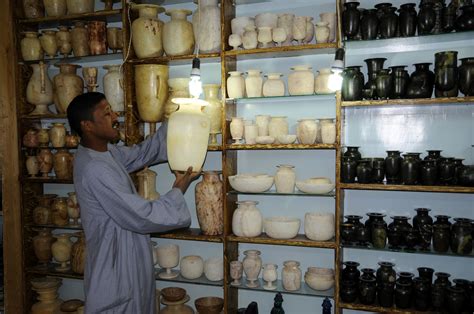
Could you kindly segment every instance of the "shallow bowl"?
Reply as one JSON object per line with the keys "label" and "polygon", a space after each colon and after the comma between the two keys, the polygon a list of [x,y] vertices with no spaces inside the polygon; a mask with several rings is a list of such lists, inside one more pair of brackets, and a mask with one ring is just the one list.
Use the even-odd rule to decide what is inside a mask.
{"label": "shallow bowl", "polygon": [[217,314],[221,313],[222,310],[224,305],[224,301],[223,298],[217,297],[202,297],[195,300],[195,306],[198,312],[200,313],[213,314]]}
{"label": "shallow bowl", "polygon": [[259,136],[257,137],[256,138],[256,143],[259,144],[270,144],[274,143],[275,139],[274,137],[270,136]]}
{"label": "shallow bowl", "polygon": [[182,288],[176,287],[168,287],[161,290],[161,293],[163,297],[166,301],[173,302],[179,301],[185,298],[186,294],[186,290]]}
{"label": "shallow bowl", "polygon": [[327,290],[334,286],[334,269],[314,267],[308,267],[306,274],[305,272],[304,280],[307,285],[311,288],[318,291]]}
{"label": "shallow bowl", "polygon": [[264,230],[270,238],[281,239],[291,239],[297,236],[300,227],[301,221],[297,218],[281,216],[277,216],[264,219]]}
{"label": "shallow bowl", "polygon": [[296,186],[301,192],[311,194],[326,194],[330,192],[334,189],[335,185],[334,183],[316,183],[310,182],[307,180],[305,181],[298,181],[296,182]]}
{"label": "shallow bowl", "polygon": [[242,176],[241,175],[229,176],[229,182],[233,189],[240,192],[249,193],[259,193],[264,192],[268,190],[272,187],[274,180],[273,176],[259,174],[257,175],[252,175],[246,174]]}
{"label": "shallow bowl", "polygon": [[297,137],[295,136],[297,135],[279,135],[277,138],[279,143],[282,144],[291,144],[295,142]]}

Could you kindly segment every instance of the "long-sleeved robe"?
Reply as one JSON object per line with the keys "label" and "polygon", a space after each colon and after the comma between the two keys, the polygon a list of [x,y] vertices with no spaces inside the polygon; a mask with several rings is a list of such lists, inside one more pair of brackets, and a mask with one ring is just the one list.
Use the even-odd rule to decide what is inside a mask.
{"label": "long-sleeved robe", "polygon": [[139,196],[128,173],[138,170],[144,166],[166,161],[166,126],[163,126],[152,138],[132,147],[118,147],[110,144],[107,152],[100,152],[80,146],[75,156],[74,167],[74,184],[81,210],[81,220],[85,232],[87,253],[84,278],[86,300],[85,313],[108,313],[153,314],[155,306],[155,283],[149,232],[161,232],[176,228],[189,226],[191,221],[190,214],[181,191],[175,187],[156,201],[148,201]]}

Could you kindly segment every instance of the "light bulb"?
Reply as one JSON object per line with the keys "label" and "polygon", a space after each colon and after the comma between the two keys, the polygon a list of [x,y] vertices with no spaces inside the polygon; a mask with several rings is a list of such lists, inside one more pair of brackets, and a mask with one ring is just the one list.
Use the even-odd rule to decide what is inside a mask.
{"label": "light bulb", "polygon": [[190,95],[194,98],[199,98],[202,93],[202,85],[200,71],[200,61],[198,58],[194,58],[193,61],[192,69],[190,77],[189,86],[189,91]]}
{"label": "light bulb", "polygon": [[345,53],[344,49],[340,48],[336,50],[334,63],[333,64],[331,68],[331,72],[332,72],[329,78],[328,85],[328,86],[333,92],[341,90],[343,81],[342,73],[344,69],[344,57]]}
{"label": "light bulb", "polygon": [[341,72],[332,70],[332,72],[328,80],[328,85],[329,89],[335,92],[341,90],[343,81],[343,76],[342,78]]}

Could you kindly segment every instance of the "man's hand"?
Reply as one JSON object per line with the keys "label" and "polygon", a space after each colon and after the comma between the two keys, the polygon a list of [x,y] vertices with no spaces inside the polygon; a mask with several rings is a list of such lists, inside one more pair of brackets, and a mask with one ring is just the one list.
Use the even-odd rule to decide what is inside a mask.
{"label": "man's hand", "polygon": [[182,192],[184,194],[188,188],[191,182],[200,176],[200,172],[192,172],[192,167],[189,167],[186,172],[174,171],[173,172],[176,177],[176,179],[173,185],[173,188],[179,188]]}

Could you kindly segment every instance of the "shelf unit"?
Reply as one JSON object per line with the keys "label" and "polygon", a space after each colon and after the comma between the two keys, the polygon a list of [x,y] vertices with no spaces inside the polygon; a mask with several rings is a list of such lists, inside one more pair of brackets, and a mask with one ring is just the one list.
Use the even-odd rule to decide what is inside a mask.
{"label": "shelf unit", "polygon": [[[260,288],[254,289],[244,286],[230,286],[229,262],[238,258],[239,244],[252,244],[286,246],[330,250],[334,250],[335,288],[328,291],[316,291],[309,289],[303,282],[300,290],[295,292],[284,291],[279,280],[277,289],[269,292],[279,291],[283,293],[333,298],[336,314],[346,309],[387,313],[419,313],[411,310],[386,309],[378,307],[344,303],[339,300],[339,282],[344,248],[359,249],[372,249],[341,245],[339,228],[344,212],[344,190],[366,190],[450,193],[474,193],[474,188],[464,187],[389,185],[381,184],[346,184],[340,182],[340,162],[343,151],[342,140],[344,111],[360,107],[438,105],[465,104],[469,105],[474,103],[474,97],[437,98],[423,99],[402,99],[346,102],[341,100],[340,94],[330,95],[293,96],[258,98],[226,99],[225,92],[227,73],[236,69],[238,62],[256,59],[293,57],[320,54],[332,54],[337,47],[345,46],[347,50],[388,45],[396,40],[342,43],[339,29],[336,43],[266,48],[233,51],[227,44],[227,39],[230,32],[230,20],[236,15],[234,0],[221,0],[222,32],[222,53],[199,54],[202,63],[221,63],[221,87],[224,111],[222,144],[208,147],[208,151],[221,152],[224,187],[224,234],[219,236],[205,236],[196,228],[160,234],[151,234],[154,238],[187,241],[194,241],[223,244],[224,280],[218,283],[209,282],[202,278],[192,281],[181,278],[169,281],[223,287],[226,313],[235,313],[238,306],[238,290],[269,291],[262,288],[263,283],[260,278]],[[334,98],[336,109],[336,120],[337,138],[335,144],[316,144],[312,145],[292,144],[261,144],[251,145],[231,143],[227,120],[234,115],[238,106],[251,103],[267,106],[274,102],[297,102],[303,99],[325,100]],[[297,192],[290,194],[279,194],[274,191],[262,193],[240,193],[232,190],[226,179],[237,172],[237,152],[242,151],[270,151],[331,150],[335,152],[335,170],[336,186],[335,191],[324,195],[313,195]],[[239,195],[261,195],[275,197],[300,197],[335,198],[336,235],[334,240],[322,242],[308,240],[304,235],[299,234],[296,238],[289,240],[273,239],[264,234],[255,238],[238,237],[232,234],[232,214]],[[84,63],[122,59],[129,54],[129,58],[124,62],[126,111],[122,113],[126,124],[126,142],[129,146],[142,140],[134,95],[133,80],[133,66],[139,64],[168,64],[169,66],[189,64],[195,55],[138,59],[125,47],[122,53],[66,59],[74,63]],[[124,38],[129,38],[130,30],[127,12],[123,10],[100,11],[89,14],[64,16],[60,18],[17,19],[17,34],[22,29],[52,27],[60,23],[71,23],[76,19],[86,20],[101,19],[111,22],[123,22]],[[20,231],[24,237],[23,250],[26,268],[24,269],[25,277],[34,276],[55,276],[65,278],[82,279],[81,275],[57,272],[52,268],[41,270],[33,266],[34,262],[29,229],[40,228],[79,230],[82,227],[43,225],[34,225],[28,222],[24,223],[25,230]],[[46,183],[65,184],[73,184],[72,180],[60,180],[53,178],[30,178],[20,175],[23,213],[27,216],[23,221],[27,221],[36,203],[30,200],[42,192],[42,185]],[[67,119],[64,114],[33,116],[24,113],[26,104],[23,93],[24,83],[20,78],[17,83],[18,107],[17,118],[21,129],[22,123],[46,119]],[[446,34],[439,37],[429,36],[429,41],[444,40],[455,42],[466,39],[469,34]],[[21,291],[24,297],[23,301],[26,309],[31,303],[32,297],[26,278],[24,282],[25,291]],[[17,69],[17,76],[24,78],[25,64],[21,64]],[[342,0],[335,1],[339,24]],[[415,46],[425,39],[409,38],[408,43]],[[122,8],[128,8],[127,0],[122,0]],[[433,254],[433,252],[415,252],[422,254]],[[64,60],[59,58],[53,58],[48,61]],[[25,163],[22,159],[20,168]]]}

